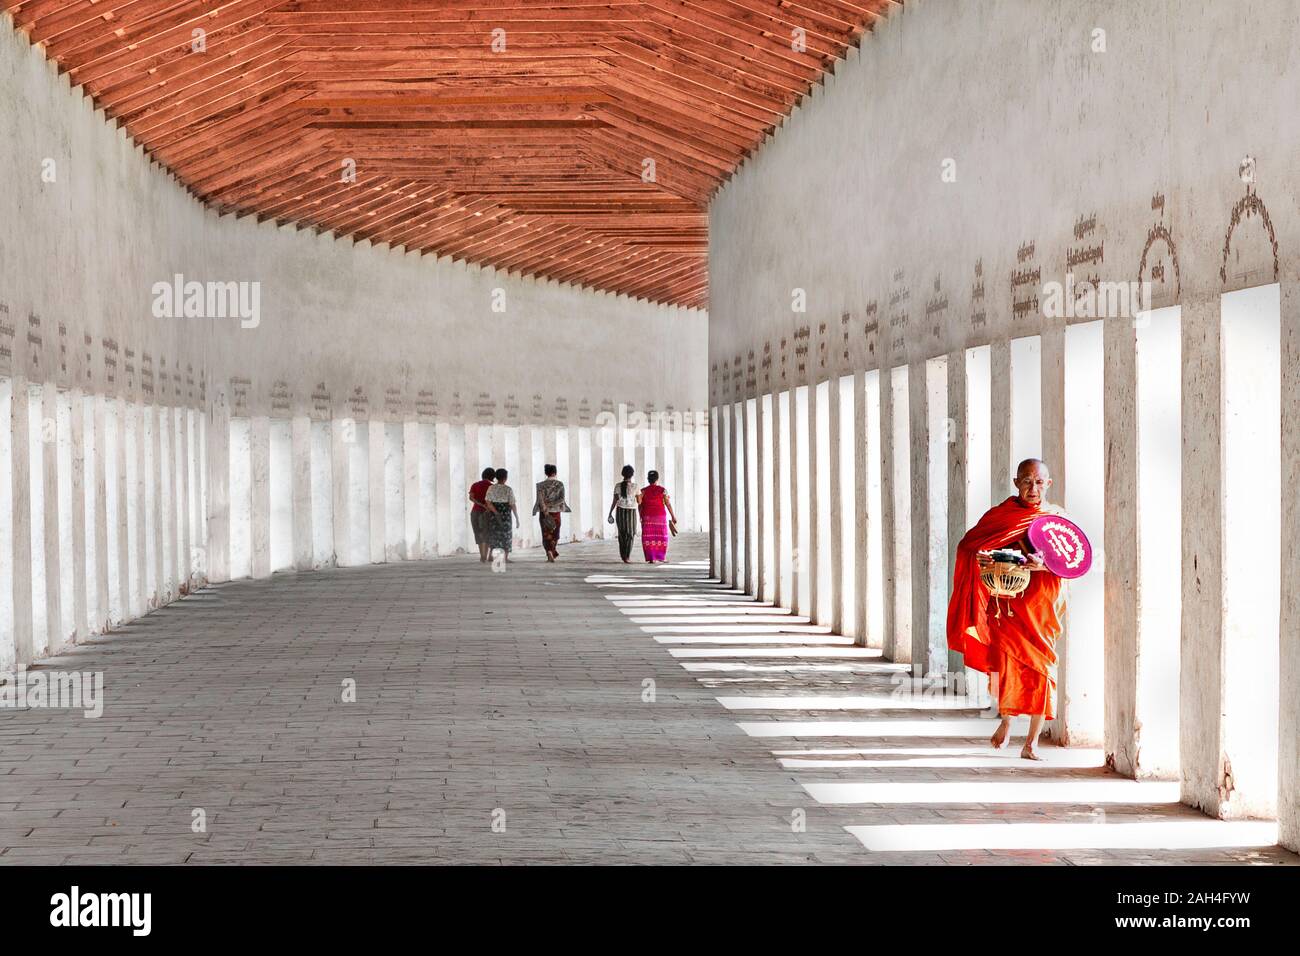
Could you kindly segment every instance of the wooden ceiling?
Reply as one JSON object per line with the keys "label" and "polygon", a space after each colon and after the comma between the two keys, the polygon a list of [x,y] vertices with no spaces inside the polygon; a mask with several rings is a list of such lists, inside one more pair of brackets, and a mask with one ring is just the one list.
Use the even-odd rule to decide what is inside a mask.
{"label": "wooden ceiling", "polygon": [[[254,0],[0,0],[19,27],[141,145],[202,200],[220,211],[289,223],[662,302],[707,307],[707,199],[838,59],[898,0]],[[355,162],[355,182],[343,181],[346,161]],[[194,50],[195,31],[202,29],[206,51]]]}

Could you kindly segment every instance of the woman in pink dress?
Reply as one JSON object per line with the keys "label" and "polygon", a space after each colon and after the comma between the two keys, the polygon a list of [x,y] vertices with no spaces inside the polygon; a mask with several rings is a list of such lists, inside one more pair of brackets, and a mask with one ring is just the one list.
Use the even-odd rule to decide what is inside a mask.
{"label": "woman in pink dress", "polygon": [[674,527],[676,520],[670,499],[663,487],[658,484],[659,474],[653,470],[647,473],[648,484],[636,494],[640,515],[643,552],[647,563],[663,562],[666,558],[670,532],[670,519]]}

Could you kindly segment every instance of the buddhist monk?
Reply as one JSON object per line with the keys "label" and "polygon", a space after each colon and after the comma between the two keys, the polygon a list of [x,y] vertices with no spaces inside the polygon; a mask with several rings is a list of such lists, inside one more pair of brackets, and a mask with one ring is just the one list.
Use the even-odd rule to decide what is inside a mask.
{"label": "buddhist monk", "polygon": [[[1044,721],[1053,718],[1056,656],[1054,647],[1061,630],[1063,607],[1061,579],[1045,567],[1044,561],[1028,541],[1028,528],[1039,515],[1061,513],[1045,500],[1052,481],[1047,465],[1039,459],[1027,459],[1018,466],[1014,482],[1017,494],[990,509],[959,543],[947,624],[948,648],[962,652],[967,666],[990,675],[990,692],[996,693],[1001,721],[990,742],[999,750],[1007,744],[1012,716],[1027,715],[1031,718],[1028,735],[1020,756],[1038,761],[1037,744]],[[980,569],[994,563],[990,552],[996,549],[1016,549],[1025,554],[1031,575],[1027,589],[1016,597],[994,599],[980,577]]]}

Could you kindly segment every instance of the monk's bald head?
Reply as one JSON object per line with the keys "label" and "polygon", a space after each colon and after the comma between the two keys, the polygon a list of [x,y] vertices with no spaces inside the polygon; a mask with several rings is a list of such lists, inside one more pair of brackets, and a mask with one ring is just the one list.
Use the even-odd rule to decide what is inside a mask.
{"label": "monk's bald head", "polygon": [[1047,489],[1053,484],[1047,464],[1038,458],[1024,459],[1018,466],[1014,482],[1021,503],[1028,506],[1041,507],[1046,501]]}
{"label": "monk's bald head", "polygon": [[1017,467],[1015,476],[1018,481],[1023,476],[1026,470],[1036,468],[1041,469],[1044,474],[1050,477],[1048,466],[1043,460],[1035,458],[1029,458],[1020,462]]}

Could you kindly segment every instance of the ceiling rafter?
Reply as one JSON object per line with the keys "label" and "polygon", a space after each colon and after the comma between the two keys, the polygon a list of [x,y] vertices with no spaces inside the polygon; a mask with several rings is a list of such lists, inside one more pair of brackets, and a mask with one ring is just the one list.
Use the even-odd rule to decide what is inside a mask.
{"label": "ceiling rafter", "polygon": [[835,63],[902,0],[0,0],[19,27],[119,125],[199,199],[217,210],[602,290],[689,307],[707,307],[707,203],[713,194]]}

